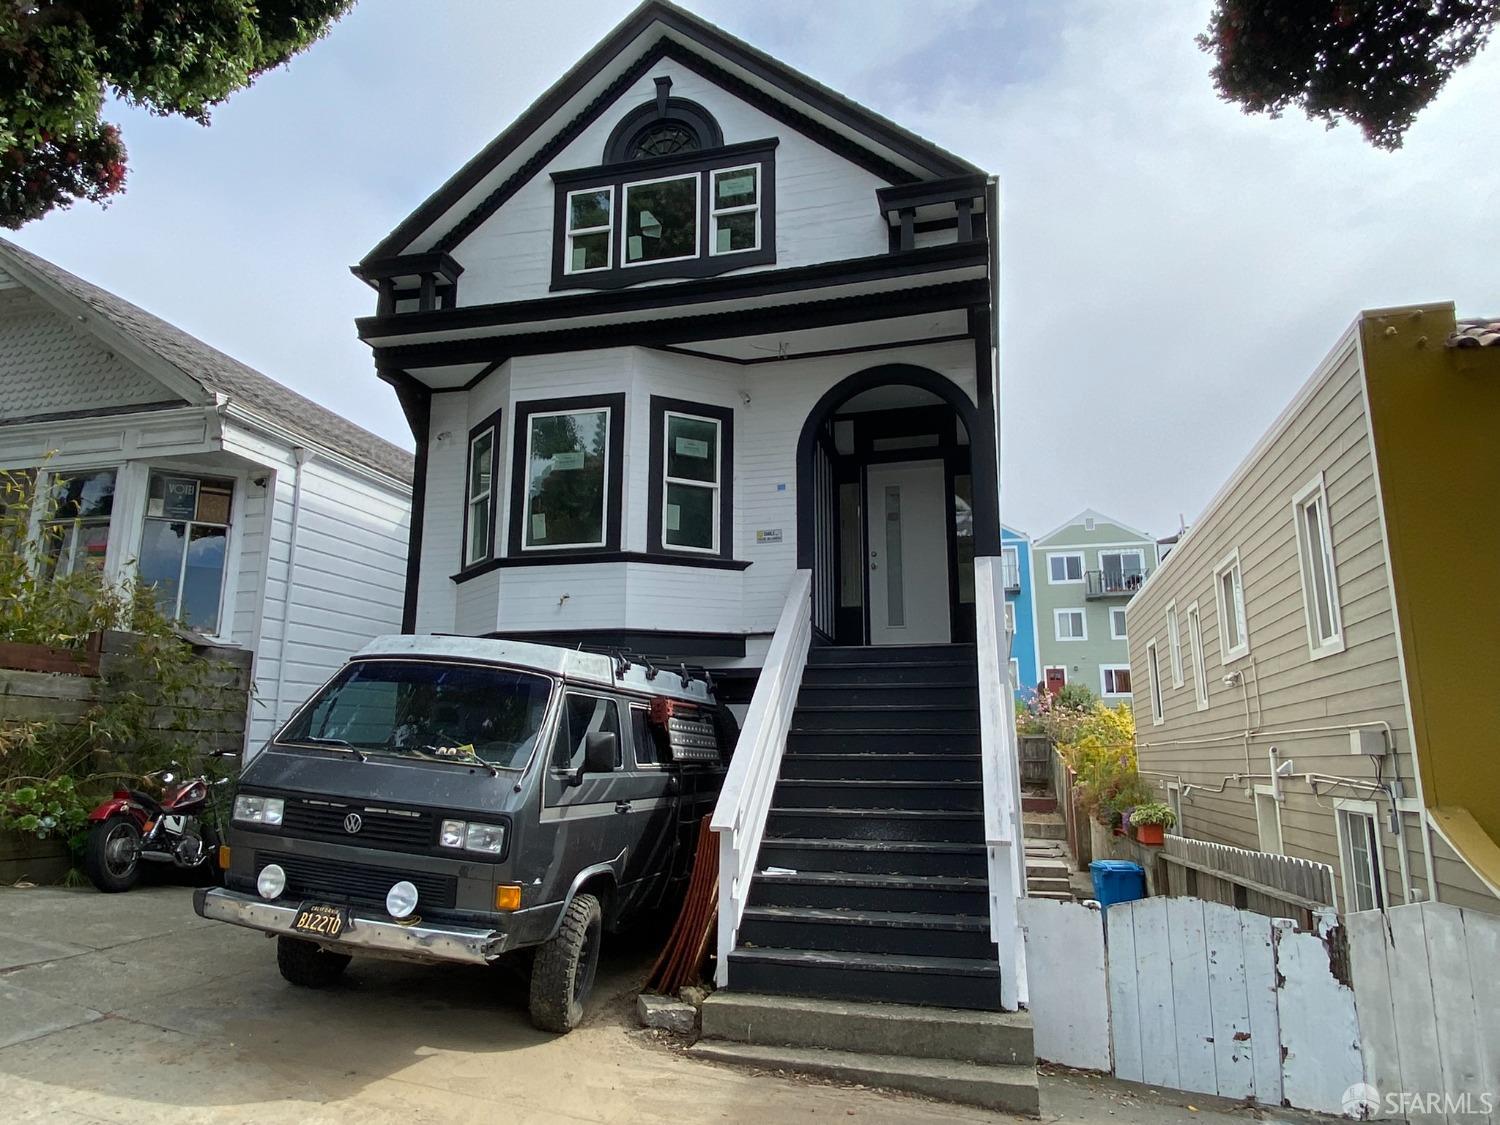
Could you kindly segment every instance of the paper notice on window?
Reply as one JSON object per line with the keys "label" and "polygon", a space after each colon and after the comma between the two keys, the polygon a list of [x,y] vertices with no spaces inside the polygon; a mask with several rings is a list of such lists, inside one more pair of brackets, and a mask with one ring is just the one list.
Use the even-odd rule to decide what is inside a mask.
{"label": "paper notice on window", "polygon": [[681,531],[681,510],[679,505],[673,504],[667,504],[665,508],[665,527],[667,531]]}
{"label": "paper notice on window", "polygon": [[572,263],[571,267],[572,271],[577,272],[584,271],[587,267],[587,249],[580,247],[574,247],[572,254]]}
{"label": "paper notice on window", "polygon": [[160,498],[151,498],[148,502],[148,516],[155,517],[161,517],[164,513],[164,501]]}
{"label": "paper notice on window", "polygon": [[552,467],[554,471],[583,469],[585,460],[584,453],[580,451],[568,451],[555,454],[552,459]]}
{"label": "paper notice on window", "polygon": [[717,231],[716,251],[721,252],[729,252],[732,248],[732,232],[728,226],[720,225]]}
{"label": "paper notice on window", "polygon": [[546,518],[544,513],[533,513],[531,517],[531,533],[532,539],[538,541],[545,540],[547,536],[546,527]]}
{"label": "paper notice on window", "polygon": [[718,188],[720,200],[753,194],[755,186],[755,178],[753,173],[747,172],[739,175],[718,179]]}
{"label": "paper notice on window", "polygon": [[628,259],[633,261],[643,258],[643,241],[641,236],[630,236],[627,241],[628,243]]}
{"label": "paper notice on window", "polygon": [[709,457],[709,445],[706,441],[682,437],[678,437],[675,441],[675,453],[680,456],[704,459]]}

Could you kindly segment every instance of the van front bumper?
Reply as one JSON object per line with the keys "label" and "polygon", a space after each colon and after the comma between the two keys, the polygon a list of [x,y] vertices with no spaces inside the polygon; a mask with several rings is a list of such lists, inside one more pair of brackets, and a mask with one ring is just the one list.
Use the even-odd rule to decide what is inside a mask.
{"label": "van front bumper", "polygon": [[267,933],[314,941],[327,949],[425,962],[452,962],[483,965],[495,961],[510,948],[513,936],[503,931],[422,922],[406,925],[350,908],[349,923],[336,941],[294,932],[291,925],[302,903],[287,904],[265,900],[255,896],[221,888],[200,888],[194,894],[194,909],[199,916],[260,930]]}

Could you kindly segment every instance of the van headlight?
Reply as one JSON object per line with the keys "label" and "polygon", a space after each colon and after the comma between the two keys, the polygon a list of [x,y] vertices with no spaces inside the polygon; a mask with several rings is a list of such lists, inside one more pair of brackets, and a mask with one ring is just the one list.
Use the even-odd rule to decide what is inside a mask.
{"label": "van headlight", "polygon": [[283,868],[273,863],[263,868],[257,877],[257,891],[264,899],[273,900],[281,896],[286,886],[286,876]]}
{"label": "van headlight", "polygon": [[278,826],[282,824],[285,804],[284,799],[255,796],[242,794],[236,796],[233,808],[232,819],[238,822],[271,826]]}
{"label": "van headlight", "polygon": [[396,883],[390,888],[386,897],[386,907],[390,915],[398,919],[408,918],[415,911],[418,901],[418,890],[412,882],[403,880]]}
{"label": "van headlight", "polygon": [[506,836],[506,826],[454,820],[443,820],[440,827],[439,842],[441,847],[472,851],[497,856],[504,851]]}

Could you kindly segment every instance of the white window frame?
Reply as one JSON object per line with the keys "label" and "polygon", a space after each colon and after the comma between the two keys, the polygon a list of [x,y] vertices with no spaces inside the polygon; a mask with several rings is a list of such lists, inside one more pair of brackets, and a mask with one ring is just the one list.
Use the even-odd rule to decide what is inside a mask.
{"label": "white window frame", "polygon": [[[1085,580],[1086,569],[1085,554],[1079,551],[1048,552],[1047,559],[1048,585],[1072,585],[1083,584]],[[1066,578],[1067,569],[1065,564],[1063,580],[1054,578],[1052,570],[1052,563],[1054,559],[1071,559],[1077,559],[1079,577],[1075,579]]]}
{"label": "white window frame", "polygon": [[[1252,797],[1257,827],[1257,836],[1258,850],[1272,854],[1285,855],[1284,836],[1281,813],[1281,801],[1277,799],[1273,786],[1266,784],[1256,784],[1253,789]],[[1268,825],[1263,821],[1262,810],[1268,808],[1274,811],[1274,848],[1266,847]],[[1263,802],[1263,798],[1269,799],[1269,803]]]}
{"label": "white window frame", "polygon": [[[1242,569],[1239,552],[1237,548],[1224,557],[1214,571],[1215,594],[1219,618],[1219,639],[1222,663],[1227,665],[1248,655],[1250,648]],[[1232,610],[1239,635],[1238,644],[1232,647],[1226,645],[1228,614]],[[1231,575],[1234,595],[1234,605],[1226,606],[1224,595],[1224,578]]]}
{"label": "white window frame", "polygon": [[1209,686],[1207,681],[1206,662],[1203,649],[1201,619],[1201,612],[1196,600],[1186,608],[1189,654],[1193,669],[1196,709],[1201,712],[1209,708]]}
{"label": "white window frame", "polygon": [[[522,550],[542,552],[594,548],[607,546],[609,533],[609,510],[611,493],[610,462],[613,421],[613,407],[606,405],[530,412],[524,415],[526,421],[525,478],[523,482],[523,520],[520,539]],[[600,540],[591,543],[529,544],[532,510],[532,449],[534,434],[534,421],[541,418],[600,413],[606,414],[604,447],[602,453],[604,472],[604,484],[601,501],[601,525]]]}
{"label": "white window frame", "polygon": [[[570,275],[603,272],[613,268],[613,227],[615,219],[615,198],[613,184],[569,191],[566,195],[563,220],[567,225],[564,247],[564,273]],[[602,192],[608,194],[609,200],[607,211],[609,222],[603,226],[572,228],[572,198],[578,195],[595,195]],[[572,269],[574,237],[580,235],[596,234],[606,232],[606,262],[604,266],[581,269]]]}
{"label": "white window frame", "polygon": [[1183,836],[1184,821],[1182,795],[1183,791],[1183,786],[1181,782],[1167,782],[1166,787],[1167,803],[1175,815],[1175,821],[1173,825],[1166,829],[1167,834]]}
{"label": "white window frame", "polygon": [[[621,202],[619,214],[621,240],[620,269],[695,260],[702,256],[703,223],[702,218],[702,172],[683,173],[627,182],[621,185]],[[692,253],[671,258],[645,258],[635,261],[630,260],[628,254],[628,231],[627,210],[629,206],[629,193],[632,188],[649,186],[653,184],[689,180],[694,182],[694,220],[695,230],[694,247]]]}
{"label": "white window frame", "polygon": [[1151,712],[1153,726],[1163,725],[1165,721],[1164,702],[1159,669],[1157,639],[1153,637],[1147,644],[1146,651],[1148,699]]}
{"label": "white window frame", "polygon": [[[1077,607],[1054,608],[1054,634],[1055,640],[1061,643],[1086,642],[1088,638],[1087,616],[1086,609]],[[1060,622],[1064,614],[1078,614],[1082,629],[1082,634],[1078,636],[1063,636],[1060,629]]]}
{"label": "white window frame", "polygon": [[[1344,651],[1345,642],[1332,537],[1329,507],[1323,472],[1315,476],[1293,498],[1292,508],[1303,594],[1310,658],[1318,659]],[[1333,630],[1332,636],[1325,638],[1321,636],[1320,609],[1317,602],[1315,574],[1309,566],[1321,566],[1329,599],[1328,614]],[[1312,560],[1307,527],[1307,511],[1315,506],[1323,550],[1319,559]]]}
{"label": "white window frame", "polygon": [[1007,580],[1012,573],[1016,579],[1014,586],[1019,590],[1021,574],[1019,560],[1019,548],[1014,545],[1002,546],[1002,582],[1008,589],[1011,585]]}
{"label": "white window frame", "polygon": [[[721,551],[720,532],[722,496],[723,424],[721,419],[692,414],[684,411],[664,410],[661,430],[663,442],[669,446],[671,438],[670,422],[673,417],[713,425],[715,433],[713,464],[714,479],[712,483],[701,480],[673,477],[669,474],[670,448],[662,449],[662,468],[661,545],[664,550],[679,551],[716,556]],[[669,486],[673,484],[712,490],[712,546],[707,548],[668,542],[666,526]]]}
{"label": "white window frame", "polygon": [[[1333,804],[1341,883],[1343,888],[1346,913],[1372,909],[1384,909],[1391,906],[1386,876],[1384,850],[1380,821],[1380,809],[1375,802],[1335,798]],[[1347,818],[1359,817],[1367,819],[1372,827],[1373,850],[1370,856],[1370,874],[1372,891],[1379,899],[1373,905],[1361,907],[1355,900],[1354,888],[1350,873],[1354,861]]]}
{"label": "white window frame", "polygon": [[1180,634],[1180,624],[1175,600],[1169,602],[1165,610],[1165,618],[1168,637],[1169,663],[1173,688],[1180,688],[1185,685]]}
{"label": "white window frame", "polygon": [[1115,627],[1116,614],[1119,614],[1122,622],[1126,622],[1125,613],[1125,607],[1109,606],[1110,636],[1112,640],[1128,640],[1128,623],[1125,631],[1117,631]]}
{"label": "white window frame", "polygon": [[1020,683],[1019,660],[1015,657],[1011,657],[1008,662],[1010,682],[1013,691],[1020,691]]}
{"label": "white window frame", "polygon": [[1122,583],[1128,580],[1131,568],[1126,565],[1125,560],[1126,556],[1133,555],[1138,559],[1134,569],[1144,583],[1146,569],[1145,554],[1143,548],[1112,548],[1098,550],[1098,561],[1101,585],[1102,587],[1105,568],[1105,558],[1111,556],[1118,556],[1121,560],[1120,564]]}
{"label": "white window frame", "polygon": [[1007,600],[1004,607],[1004,622],[1006,633],[1011,636],[1014,636],[1016,632],[1016,609],[1015,602]]}
{"label": "white window frame", "polygon": [[[762,169],[759,163],[711,169],[708,174],[710,212],[709,216],[708,247],[710,256],[731,255],[737,253],[747,253],[761,249],[763,239],[761,212],[762,190]],[[753,211],[755,218],[755,242],[753,246],[721,251],[717,249],[717,221],[720,216],[740,214]],[[727,175],[752,170],[755,177],[755,203],[722,208],[718,206],[714,178],[720,175]]]}
{"label": "white window frame", "polygon": [[[472,566],[487,560],[492,554],[491,547],[496,531],[494,527],[497,506],[493,504],[497,458],[496,445],[498,434],[495,427],[491,426],[474,435],[469,441],[466,485],[467,492],[464,516],[464,561],[466,566]],[[475,495],[473,475],[474,450],[477,443],[487,435],[490,440],[490,456],[491,464],[490,487],[481,494]],[[473,534],[473,515],[475,507],[481,503],[490,507],[489,542],[479,544],[480,552],[476,555]]]}
{"label": "white window frame", "polygon": [[[1109,690],[1108,674],[1113,673],[1124,672],[1129,676],[1132,670],[1130,664],[1102,664],[1099,669],[1100,673],[1100,697],[1118,699],[1132,697],[1133,691]],[[1133,676],[1131,680],[1133,686]]]}
{"label": "white window frame", "polygon": [[[177,579],[175,612],[170,616],[176,621],[181,613],[192,528],[198,526],[223,529],[224,533],[224,565],[220,577],[220,586],[215,630],[203,634],[212,637],[228,637],[233,629],[232,612],[231,581],[237,578],[238,570],[234,526],[234,519],[240,515],[243,502],[243,479],[230,473],[148,466],[146,478],[146,496],[147,511],[142,515],[140,533],[144,536],[146,522],[183,523],[186,527],[183,552]],[[190,477],[201,485],[206,480],[230,483],[230,521],[223,523],[196,519],[175,519],[149,514],[150,479],[152,475]],[[139,574],[139,557],[131,562]]]}

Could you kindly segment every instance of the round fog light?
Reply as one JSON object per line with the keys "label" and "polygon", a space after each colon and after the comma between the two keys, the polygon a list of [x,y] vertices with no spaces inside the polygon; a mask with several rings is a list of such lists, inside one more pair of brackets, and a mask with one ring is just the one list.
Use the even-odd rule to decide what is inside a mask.
{"label": "round fog light", "polygon": [[268,865],[262,869],[257,878],[257,890],[262,897],[269,900],[277,899],[285,891],[286,877],[284,870],[278,865],[273,863]]}
{"label": "round fog light", "polygon": [[418,890],[411,882],[402,880],[393,885],[386,896],[386,906],[390,915],[398,919],[407,917],[413,913],[417,905],[418,899]]}

